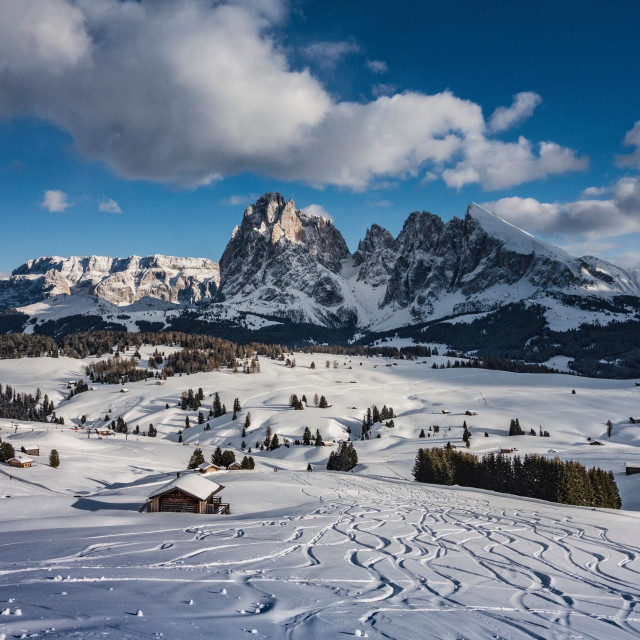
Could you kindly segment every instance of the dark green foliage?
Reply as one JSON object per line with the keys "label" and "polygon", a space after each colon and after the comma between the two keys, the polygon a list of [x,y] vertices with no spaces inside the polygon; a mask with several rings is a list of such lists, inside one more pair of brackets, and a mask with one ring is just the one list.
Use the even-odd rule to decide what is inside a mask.
{"label": "dark green foliage", "polygon": [[270,450],[274,450],[280,447],[280,444],[278,435],[276,432],[271,440],[270,446]]}
{"label": "dark green foliage", "polygon": [[321,408],[328,408],[329,406],[328,402],[325,396],[323,395],[322,395],[319,400],[318,407]]}
{"label": "dark green foliage", "polygon": [[524,432],[520,425],[518,418],[511,420],[508,435],[511,436],[519,436],[524,435]]}
{"label": "dark green foliage", "polygon": [[[26,393],[17,393],[9,384],[4,387],[0,383],[0,418],[40,422],[47,422],[47,418],[53,414],[54,410],[53,402],[49,400],[46,393],[43,398],[39,389],[36,390],[35,395]],[[55,421],[53,417],[51,421]]]}
{"label": "dark green foliage", "polygon": [[60,464],[60,460],[58,452],[56,449],[52,449],[49,456],[49,462],[50,466],[54,468],[58,468]]}
{"label": "dark green foliage", "polygon": [[424,429],[421,429],[421,430],[418,437],[421,438],[426,438]]}
{"label": "dark green foliage", "polygon": [[523,458],[491,454],[484,456],[480,459],[473,454],[458,452],[451,448],[441,449],[419,449],[413,469],[414,480],[437,484],[469,486],[566,504],[619,509],[621,504],[618,488],[612,473],[596,468],[587,470],[582,464],[572,461],[562,461],[558,458],[551,459],[536,455],[527,455]]}
{"label": "dark green foliage", "polygon": [[219,467],[222,466],[222,451],[220,447],[218,446],[212,455],[211,459],[212,463]]}
{"label": "dark green foliage", "polygon": [[198,393],[194,392],[190,387],[187,391],[182,393],[179,404],[182,410],[197,410],[201,405],[201,399]]}
{"label": "dark green foliage", "polygon": [[310,445],[311,443],[311,432],[308,426],[306,426],[303,435],[303,445]]}
{"label": "dark green foliage", "polygon": [[232,451],[228,450],[224,450],[226,451],[222,452],[221,459],[221,464],[222,466],[227,467],[237,460],[235,459],[235,455]]}
{"label": "dark green foliage", "polygon": [[319,428],[316,432],[316,434],[314,444],[316,447],[321,446],[323,446],[323,440],[319,430]]}
{"label": "dark green foliage", "polygon": [[201,464],[205,462],[205,461],[201,448],[196,448],[191,457],[188,465],[188,469],[195,469]]}
{"label": "dark green foliage", "polygon": [[341,442],[337,451],[335,452],[331,452],[327,465],[327,470],[340,471],[348,471],[357,465],[358,461],[357,453],[352,443],[350,442]]}
{"label": "dark green foliage", "polygon": [[11,459],[15,456],[15,452],[14,448],[11,444],[7,442],[0,443],[0,462],[6,462]]}

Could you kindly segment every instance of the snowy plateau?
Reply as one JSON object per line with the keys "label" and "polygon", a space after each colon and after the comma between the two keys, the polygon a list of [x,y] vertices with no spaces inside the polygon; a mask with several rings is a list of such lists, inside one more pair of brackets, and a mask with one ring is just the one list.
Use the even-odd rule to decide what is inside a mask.
{"label": "snowy plateau", "polygon": [[[552,374],[523,374],[467,368],[432,368],[447,361],[442,355],[406,360],[295,352],[296,367],[262,356],[260,373],[248,375],[229,370],[170,377],[160,385],[153,379],[126,384],[96,384],[68,399],[68,381],[85,377],[85,367],[97,358],[39,357],[0,360],[0,381],[22,393],[42,389],[65,425],[0,419],[0,437],[17,450],[40,448],[29,469],[0,465],[0,638],[221,639],[301,639],[358,637],[403,639],[628,639],[640,637],[640,475],[625,475],[625,464],[640,466],[640,426],[628,423],[639,412],[640,390],[631,381]],[[478,454],[516,447],[520,454],[536,453],[612,470],[622,496],[622,510],[570,506],[468,488],[414,483],[411,468],[419,446],[461,445],[465,419],[471,432],[470,452]],[[138,512],[148,497],[185,470],[197,444],[208,461],[218,445],[241,457],[241,431],[248,411],[252,420],[245,439],[250,446],[264,439],[268,427],[283,440],[301,439],[305,427],[320,431],[327,446],[283,446],[273,451],[253,450],[255,470],[213,472],[205,477],[223,486],[222,500],[231,504],[231,515]],[[237,396],[241,405],[237,421],[227,414],[198,425],[195,411],[183,411],[176,403],[187,388],[203,388],[205,409],[216,391],[229,408]],[[145,429],[151,422],[159,431],[156,438],[120,434],[88,437],[88,430],[103,425],[106,412]],[[395,427],[374,424],[371,440],[359,441],[363,412],[373,403],[394,407]],[[326,471],[328,456],[350,434],[360,459],[352,472]],[[290,394],[324,395],[330,406],[296,411],[288,405]],[[510,420],[517,417],[524,428],[548,429],[550,437],[507,435]],[[53,469],[47,461],[52,448],[59,452],[60,466]],[[146,363],[155,348],[143,345],[140,363]],[[84,429],[76,431],[81,416],[86,416]],[[161,347],[167,354],[180,348]],[[417,437],[423,428],[431,437]]]}

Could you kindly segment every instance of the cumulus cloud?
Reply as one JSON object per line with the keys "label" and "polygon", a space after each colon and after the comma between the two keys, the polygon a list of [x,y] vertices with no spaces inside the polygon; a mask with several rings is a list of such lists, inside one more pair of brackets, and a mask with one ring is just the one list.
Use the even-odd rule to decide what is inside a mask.
{"label": "cumulus cloud", "polygon": [[343,57],[353,53],[357,53],[360,49],[356,43],[351,41],[319,41],[311,44],[303,48],[302,52],[305,56],[321,66],[329,68],[334,68]]}
{"label": "cumulus cloud", "polygon": [[365,65],[372,73],[381,74],[387,73],[388,69],[388,65],[385,61],[377,60],[366,60]]}
{"label": "cumulus cloud", "polygon": [[[447,92],[430,95],[414,92],[378,96],[370,102],[340,102],[308,69],[294,70],[279,42],[289,4],[282,0],[225,2],[149,0],[0,0],[0,116],[35,116],[68,131],[81,155],[105,163],[121,176],[195,187],[243,172],[254,172],[280,180],[299,180],[314,185],[335,185],[358,190],[380,183],[434,172],[454,188],[477,182],[485,189],[498,189],[555,174],[586,168],[587,160],[552,142],[536,144],[524,138],[512,143],[496,140],[478,105]],[[304,50],[308,58],[328,65],[357,50],[357,43],[341,41],[313,43]],[[513,105],[492,116],[493,128],[502,129],[533,111],[532,100],[517,97]]]}
{"label": "cumulus cloud", "polygon": [[244,195],[232,195],[225,198],[221,201],[221,204],[233,206],[245,206],[245,207],[254,202],[259,198],[258,194],[251,193]]}
{"label": "cumulus cloud", "polygon": [[47,210],[50,212],[63,212],[72,205],[67,200],[68,195],[64,192],[59,190],[46,190],[40,207]]}
{"label": "cumulus cloud", "polygon": [[319,204],[311,204],[301,209],[304,213],[311,216],[320,217],[329,220],[333,220],[332,216]]}
{"label": "cumulus cloud", "polygon": [[526,119],[532,116],[537,106],[541,103],[542,99],[536,92],[521,92],[513,96],[513,104],[509,107],[500,107],[495,110],[489,120],[489,126],[492,131],[497,132],[503,131],[511,128]]}
{"label": "cumulus cloud", "polygon": [[507,221],[530,232],[548,235],[563,235],[571,237],[577,237],[590,242],[603,238],[610,238],[640,231],[640,177],[623,177],[604,192],[605,197],[601,199],[592,198],[562,203],[544,203],[532,198],[509,197],[486,203],[486,207]]}
{"label": "cumulus cloud", "polygon": [[115,200],[109,198],[100,202],[98,206],[100,212],[112,213],[113,214],[118,214],[122,213],[122,209]]}
{"label": "cumulus cloud", "polygon": [[635,123],[633,128],[628,132],[627,132],[623,141],[626,146],[634,146],[637,148],[631,154],[621,155],[617,158],[619,165],[625,167],[631,167],[636,169],[640,169],[640,120]]}
{"label": "cumulus cloud", "polygon": [[390,95],[396,92],[397,89],[397,85],[389,83],[377,83],[373,85],[371,90],[373,95],[377,97],[386,95]]}

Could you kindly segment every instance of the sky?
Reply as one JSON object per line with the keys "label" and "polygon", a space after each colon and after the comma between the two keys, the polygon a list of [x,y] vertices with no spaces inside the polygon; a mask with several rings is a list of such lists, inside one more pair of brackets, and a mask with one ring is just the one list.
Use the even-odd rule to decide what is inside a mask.
{"label": "sky", "polygon": [[447,219],[463,216],[470,201],[484,204],[502,218],[577,255],[593,254],[633,268],[640,267],[640,52],[637,42],[640,2],[633,0],[478,1],[474,0],[426,1],[240,0],[227,2],[196,0],[0,0],[0,273],[7,273],[30,258],[48,255],[169,255],[219,258],[245,207],[266,191],[279,191],[305,211],[331,217],[353,251],[369,226],[376,222],[397,235],[410,212],[425,209]]}

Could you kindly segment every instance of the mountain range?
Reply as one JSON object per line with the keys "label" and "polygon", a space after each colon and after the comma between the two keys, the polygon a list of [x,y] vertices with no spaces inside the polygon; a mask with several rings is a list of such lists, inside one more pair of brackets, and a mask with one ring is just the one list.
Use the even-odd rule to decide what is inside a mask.
{"label": "mountain range", "polygon": [[[526,339],[539,338],[542,330],[554,333],[637,321],[640,317],[640,274],[592,256],[577,258],[509,224],[481,206],[471,203],[463,216],[446,222],[428,211],[410,213],[397,237],[374,223],[352,253],[332,220],[302,212],[278,193],[267,193],[246,209],[218,264],[206,258],[180,258],[157,255],[142,258],[72,257],[44,257],[28,261],[0,282],[0,309],[4,309],[4,330],[57,333],[88,325],[109,323],[132,330],[171,327],[225,333],[241,331],[258,340],[270,333],[290,334],[297,342],[306,339],[339,342],[404,336],[425,341],[435,325],[456,333],[455,325],[480,326],[505,316],[535,316],[536,332]],[[501,319],[499,333],[509,332]]]}

